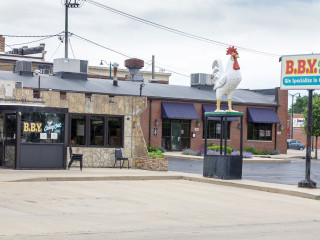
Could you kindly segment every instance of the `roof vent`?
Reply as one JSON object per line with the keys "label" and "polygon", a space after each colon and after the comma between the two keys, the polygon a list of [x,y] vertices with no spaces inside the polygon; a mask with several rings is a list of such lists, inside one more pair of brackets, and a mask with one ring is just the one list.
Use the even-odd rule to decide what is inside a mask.
{"label": "roof vent", "polygon": [[143,66],[144,68],[144,61],[136,58],[133,58],[125,60],[125,68],[126,66],[129,70],[129,74],[126,76],[126,80],[128,80],[142,82],[144,81],[143,77],[140,73],[140,70]]}
{"label": "roof vent", "polygon": [[16,61],[15,71],[13,72],[18,73],[21,75],[26,75],[33,76],[32,69],[32,62],[28,61]]}

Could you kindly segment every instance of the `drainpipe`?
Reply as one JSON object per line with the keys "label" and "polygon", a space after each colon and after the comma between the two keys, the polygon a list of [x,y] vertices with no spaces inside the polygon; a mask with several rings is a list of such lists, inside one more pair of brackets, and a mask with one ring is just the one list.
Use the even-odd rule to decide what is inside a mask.
{"label": "drainpipe", "polygon": [[149,146],[151,146],[151,124],[152,110],[152,99],[150,99],[149,114]]}

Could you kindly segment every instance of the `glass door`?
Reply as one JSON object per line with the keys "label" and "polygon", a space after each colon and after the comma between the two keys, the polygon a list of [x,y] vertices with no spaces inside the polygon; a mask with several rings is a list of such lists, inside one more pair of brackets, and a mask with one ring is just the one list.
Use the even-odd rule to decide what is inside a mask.
{"label": "glass door", "polygon": [[181,124],[179,123],[172,123],[171,126],[171,139],[172,151],[180,151],[181,149]]}
{"label": "glass door", "polygon": [[16,118],[16,113],[5,113],[4,116],[4,122],[3,139],[2,143],[3,147],[2,158],[2,165],[5,167],[11,168],[15,168],[16,158],[15,160],[16,140],[16,125],[17,127]]}

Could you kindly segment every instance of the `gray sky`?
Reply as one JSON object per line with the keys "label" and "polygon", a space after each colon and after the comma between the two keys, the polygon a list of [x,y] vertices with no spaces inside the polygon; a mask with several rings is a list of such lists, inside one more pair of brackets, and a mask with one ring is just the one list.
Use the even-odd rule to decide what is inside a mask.
{"label": "gray sky", "polygon": [[[319,18],[320,1],[276,0],[171,0],[133,0],[112,1],[108,0],[96,0],[96,1],[122,11],[153,22],[203,37],[255,50],[281,55],[320,53],[318,22]],[[155,55],[156,65],[165,68],[167,73],[173,70],[188,75],[192,73],[210,73],[213,60],[219,57],[224,63],[227,58],[225,54],[227,48],[184,37],[143,24],[97,7],[89,3],[85,3],[80,9],[69,9],[69,31],[127,55],[143,59],[148,62],[152,61],[150,56]],[[59,0],[2,0],[0,4],[0,34],[25,35],[35,35],[54,34],[64,31],[64,8]],[[242,81],[238,88],[273,88],[280,85],[280,65],[278,57],[273,57],[250,53],[239,49],[239,63],[242,75]],[[76,58],[89,60],[89,65],[99,65],[101,59],[119,63],[123,68],[125,57],[72,37],[71,44]],[[60,44],[57,37],[45,41],[48,61]],[[172,74],[171,84],[188,85],[191,80],[187,77]],[[6,44],[22,43],[35,39],[17,38],[6,38]],[[64,57],[64,46],[62,43],[55,55],[50,59]],[[74,56],[69,49],[69,58]],[[27,44],[33,47],[39,43]]]}

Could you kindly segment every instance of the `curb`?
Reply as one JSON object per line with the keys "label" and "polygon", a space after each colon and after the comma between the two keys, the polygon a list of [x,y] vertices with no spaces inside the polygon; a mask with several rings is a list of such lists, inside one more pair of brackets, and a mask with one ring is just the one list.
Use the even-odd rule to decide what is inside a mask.
{"label": "curb", "polygon": [[[247,163],[289,163],[293,160],[287,159],[275,159],[269,158],[253,159],[249,159],[247,158],[242,160],[244,161],[242,162]],[[186,156],[168,155],[165,154],[166,157],[169,158],[181,159],[188,160],[199,161],[203,161],[203,157],[197,156],[189,156],[191,155]]]}
{"label": "curb", "polygon": [[234,182],[231,180],[225,180],[210,178],[195,177],[179,175],[173,176],[120,176],[98,177],[44,177],[27,179],[15,180],[9,182],[41,182],[64,181],[130,181],[153,180],[183,180],[204,183],[213,184],[230,187],[234,187],[252,190],[259,191],[274,193],[304,198],[316,200],[320,200],[320,195],[312,194],[294,190],[290,190],[273,187],[260,186],[251,184],[252,185],[238,182]]}

